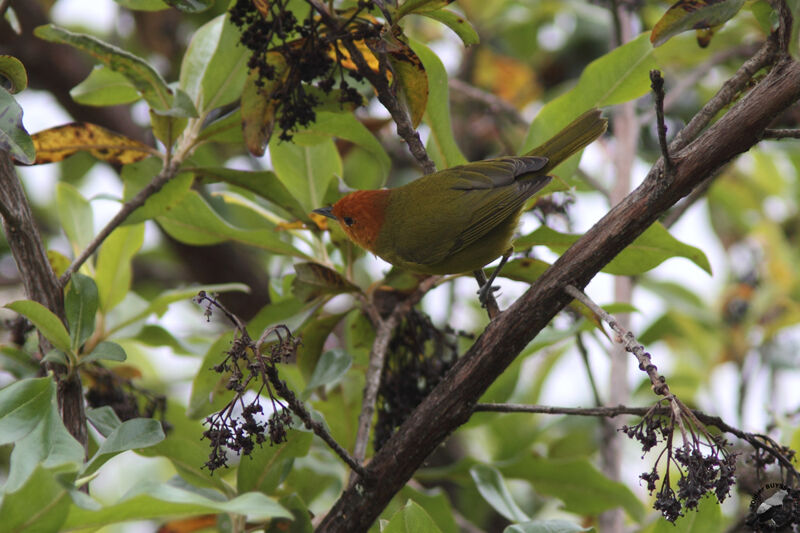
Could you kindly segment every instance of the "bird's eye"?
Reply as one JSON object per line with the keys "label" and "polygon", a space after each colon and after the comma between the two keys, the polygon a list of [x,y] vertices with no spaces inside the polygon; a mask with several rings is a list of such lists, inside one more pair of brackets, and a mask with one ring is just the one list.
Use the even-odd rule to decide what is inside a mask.
{"label": "bird's eye", "polygon": [[343,216],[343,221],[348,227],[353,225],[355,222],[355,220],[353,218],[345,216],[344,218]]}

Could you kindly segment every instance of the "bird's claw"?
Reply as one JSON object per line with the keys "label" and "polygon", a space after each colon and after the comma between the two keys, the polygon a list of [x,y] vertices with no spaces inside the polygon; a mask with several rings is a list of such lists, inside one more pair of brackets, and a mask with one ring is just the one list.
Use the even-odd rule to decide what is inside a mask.
{"label": "bird's claw", "polygon": [[500,286],[491,286],[487,281],[477,292],[482,309],[487,307],[489,298],[494,295],[494,293],[500,289]]}

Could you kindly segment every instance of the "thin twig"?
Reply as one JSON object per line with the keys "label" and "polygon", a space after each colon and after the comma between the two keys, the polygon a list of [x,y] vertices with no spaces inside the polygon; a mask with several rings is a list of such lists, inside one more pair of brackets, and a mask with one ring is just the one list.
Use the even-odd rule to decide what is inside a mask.
{"label": "thin twig", "polygon": [[774,40],[769,37],[754,55],[742,64],[735,74],[724,83],[720,89],[703,107],[684,128],[678,132],[669,147],[671,152],[674,153],[682,149],[698,136],[701,132],[717,114],[721,110],[730,104],[747,85],[750,79],[760,70],[773,62],[776,57],[777,48]]}
{"label": "thin twig", "polygon": [[764,132],[763,138],[768,139],[778,139],[791,138],[796,139],[800,138],[800,129],[766,129]]}
{"label": "thin twig", "polygon": [[588,307],[600,318],[607,323],[612,330],[618,335],[618,341],[623,344],[626,350],[634,355],[639,362],[640,369],[646,372],[651,382],[655,394],[666,397],[671,394],[663,376],[658,375],[656,366],[652,363],[650,354],[644,350],[643,346],[637,342],[633,334],[620,326],[616,319],[610,315],[581,291],[571,285],[567,285],[564,289],[567,294],[576,299]]}
{"label": "thin twig", "polygon": [[655,106],[657,122],[657,134],[666,172],[669,174],[673,171],[674,167],[670,154],[666,138],[667,128],[664,117],[664,100],[665,96],[664,87],[664,80],[659,70],[655,69],[650,71],[651,87],[654,93]]}
{"label": "thin twig", "polygon": [[462,80],[454,78],[449,81],[449,88],[453,90],[454,96],[459,95],[467,99],[483,104],[494,116],[498,115],[502,115],[508,118],[514,124],[527,126],[528,122],[524,119],[517,109],[509,103],[495,95],[472,85]]}
{"label": "thin twig", "polygon": [[[379,318],[376,330],[376,335],[369,358],[369,363],[366,374],[366,381],[361,410],[358,420],[358,427],[353,454],[354,458],[360,463],[364,461],[379,388],[389,344],[393,332],[402,319],[410,310],[429,291],[438,284],[439,276],[432,276],[422,281],[413,294],[396,306],[390,315],[384,319]],[[374,320],[377,314],[367,312]],[[351,475],[350,484],[354,483],[355,479]]]}
{"label": "thin twig", "polygon": [[97,249],[109,235],[131,215],[135,210],[143,205],[147,199],[158,191],[177,174],[179,165],[174,162],[163,168],[161,172],[146,186],[130,200],[123,205],[119,211],[92,240],[76,259],[72,262],[59,279],[60,286],[65,286],[71,277]]}
{"label": "thin twig", "polygon": [[[586,416],[612,418],[625,415],[640,416],[658,415],[667,416],[674,416],[673,407],[655,405],[650,407],[632,407],[623,405],[610,407],[570,407],[524,404],[500,403],[477,403],[472,412],[522,413],[555,415]],[[732,435],[748,443],[755,449],[764,450],[776,459],[787,470],[800,480],[800,476],[791,461],[780,451],[785,448],[766,435],[746,432],[727,423],[717,416],[709,415],[699,410],[686,408],[681,410],[682,414],[692,417],[696,427],[709,426],[716,427],[721,431]]]}
{"label": "thin twig", "polygon": [[[358,69],[358,73],[366,78],[376,91],[378,99],[389,112],[397,127],[397,132],[406,142],[412,154],[422,167],[426,175],[436,171],[435,165],[428,155],[418,133],[414,128],[408,113],[396,96],[382,67],[377,73],[370,68],[359,49],[352,40],[345,38],[341,42]],[[310,4],[319,14],[331,31],[337,34],[347,29],[341,28],[336,18],[320,0],[309,0]],[[388,68],[388,61],[385,60],[386,54],[373,50],[382,66]]]}
{"label": "thin twig", "polygon": [[581,355],[594,398],[595,404],[599,406],[603,403],[600,397],[589,360],[589,356],[588,351],[583,341],[582,335],[579,333],[575,337],[578,350]]}
{"label": "thin twig", "polygon": [[339,444],[325,428],[322,424],[312,419],[311,415],[294,393],[279,376],[277,368],[273,365],[266,365],[265,369],[269,382],[275,390],[287,403],[292,412],[302,420],[306,428],[310,429],[319,437],[362,479],[366,479],[367,475],[365,468]]}

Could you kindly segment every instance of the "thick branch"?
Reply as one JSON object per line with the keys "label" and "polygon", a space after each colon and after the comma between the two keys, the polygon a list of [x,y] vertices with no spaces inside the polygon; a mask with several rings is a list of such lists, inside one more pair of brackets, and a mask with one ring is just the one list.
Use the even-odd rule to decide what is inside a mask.
{"label": "thick branch", "polygon": [[397,491],[401,489],[432,451],[469,418],[479,397],[525,347],[571,299],[563,290],[569,283],[581,289],[615,256],[645,230],[672,205],[713,174],[718,168],[755,145],[775,117],[800,98],[800,64],[784,59],[776,64],[764,79],[715,124],[682,150],[674,143],[670,148],[675,167],[672,179],[665,183],[661,163],[654,166],[643,183],[616,206],[556,261],[513,306],[498,316],[439,384],[373,458],[367,468],[368,478],[343,494],[320,525],[317,531],[364,531],[371,525]]}
{"label": "thick branch", "polygon": [[[0,150],[0,213],[2,217],[3,228],[24,285],[26,294],[29,299],[39,302],[65,321],[63,293],[49,262],[38,230],[35,224],[28,202],[9,156],[6,152]],[[70,433],[86,448],[88,440],[81,382],[76,373],[67,374],[63,365],[48,365],[48,369],[54,372],[58,386],[58,403],[63,421]],[[47,340],[40,336],[40,351],[44,355],[52,348]]]}

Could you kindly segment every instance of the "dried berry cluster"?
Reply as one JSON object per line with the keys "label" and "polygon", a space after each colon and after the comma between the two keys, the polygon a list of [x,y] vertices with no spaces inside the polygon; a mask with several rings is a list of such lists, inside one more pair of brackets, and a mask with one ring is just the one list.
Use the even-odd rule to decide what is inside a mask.
{"label": "dried berry cluster", "polygon": [[[265,3],[264,11],[259,11],[252,0],[238,0],[231,9],[231,21],[243,30],[241,41],[252,53],[248,67],[259,72],[258,86],[262,87],[269,81],[281,80],[280,85],[269,96],[277,102],[277,122],[281,129],[280,139],[290,140],[292,132],[313,122],[316,118],[315,108],[321,101],[308,86],[314,85],[327,95],[338,85],[338,99],[341,104],[362,105],[363,99],[360,93],[344,78],[347,73],[353,80],[360,81],[362,77],[355,72],[346,72],[341,65],[341,43],[376,38],[380,33],[381,26],[358,16],[363,12],[372,8],[372,1],[359,1],[355,10],[348,13],[348,18],[341,18],[338,28],[329,28],[309,5],[308,14],[301,22],[289,8],[290,0],[276,0]],[[270,52],[278,52],[282,57],[287,69],[279,74],[270,58]]]}
{"label": "dried berry cluster", "polygon": [[[210,441],[211,450],[208,461],[203,465],[212,472],[221,467],[227,467],[228,451],[243,455],[250,455],[256,444],[260,445],[269,440],[270,445],[285,442],[287,435],[287,427],[291,427],[292,419],[290,412],[274,393],[268,375],[277,378],[276,364],[295,357],[299,342],[284,325],[270,330],[277,335],[277,341],[268,346],[268,355],[261,355],[267,348],[260,349],[237,320],[213,298],[202,292],[194,299],[198,303],[206,306],[205,317],[209,317],[213,307],[220,309],[237,324],[238,336],[233,342],[223,361],[212,369],[216,372],[228,376],[226,388],[234,392],[234,396],[224,408],[204,419],[208,427],[202,436]],[[265,420],[258,420],[264,411],[261,403],[262,393],[266,393],[271,403],[271,415]],[[256,394],[251,402],[245,402],[244,396],[251,384],[257,384]],[[286,335],[285,339],[280,333],[281,329]],[[242,410],[236,414],[237,406]]]}
{"label": "dried berry cluster", "polygon": [[[673,447],[673,438],[677,422],[673,417],[667,418],[657,414],[652,410],[636,426],[623,426],[621,429],[627,436],[640,442],[644,455],[662,442],[664,447],[651,471],[641,474],[640,478],[645,481],[651,494],[657,489],[657,482],[660,478],[658,468],[662,458],[666,457],[666,462],[663,466],[664,479],[658,492],[654,506],[668,520],[673,522],[687,510],[696,509],[701,498],[710,493],[714,493],[720,503],[726,499],[735,480],[736,455],[729,452],[726,447],[728,443],[720,437],[711,435],[702,427],[692,428],[691,424],[700,424],[695,419],[691,421],[685,417],[683,421],[684,427],[689,427],[689,434],[683,434],[683,445]],[[676,466],[680,474],[676,493],[670,482],[670,466]],[[704,436],[703,441],[698,437],[698,433]]]}
{"label": "dried berry cluster", "polygon": [[382,376],[378,399],[378,418],[375,429],[374,446],[377,451],[383,445],[429,392],[433,389],[456,360],[458,352],[457,338],[466,334],[449,330],[441,331],[432,324],[429,317],[413,308],[397,329],[389,345],[389,352]]}

